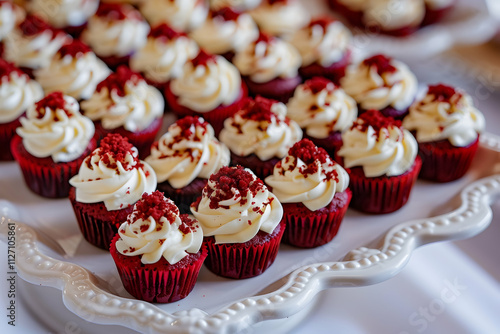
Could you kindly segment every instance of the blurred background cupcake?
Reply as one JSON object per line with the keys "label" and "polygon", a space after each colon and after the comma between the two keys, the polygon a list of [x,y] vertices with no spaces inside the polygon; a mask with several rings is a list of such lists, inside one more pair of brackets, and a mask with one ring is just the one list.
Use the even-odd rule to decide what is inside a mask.
{"label": "blurred background cupcake", "polygon": [[155,26],[164,23],[181,32],[188,32],[200,26],[206,19],[208,12],[208,3],[203,0],[148,0],[140,3],[139,5],[139,9],[151,26]]}
{"label": "blurred background cupcake", "polygon": [[263,0],[209,0],[210,9],[214,10],[218,10],[225,7],[228,7],[236,11],[241,12],[249,10],[254,8],[258,6],[262,1]]}

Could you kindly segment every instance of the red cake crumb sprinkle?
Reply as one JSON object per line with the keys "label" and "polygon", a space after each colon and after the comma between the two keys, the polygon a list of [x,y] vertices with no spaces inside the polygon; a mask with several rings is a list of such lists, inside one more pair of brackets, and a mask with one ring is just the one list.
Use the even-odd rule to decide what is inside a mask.
{"label": "red cake crumb sprinkle", "polygon": [[324,30],[332,23],[336,21],[334,19],[326,17],[321,17],[311,20],[308,26],[311,28],[315,26],[321,26],[323,29]]}
{"label": "red cake crumb sprinkle", "polygon": [[202,49],[201,48],[197,56],[193,59],[191,61],[194,67],[207,65],[208,62],[212,62],[216,63],[218,61],[217,60],[216,56],[208,53]]}
{"label": "red cake crumb sprinkle", "polygon": [[27,76],[25,73],[18,68],[12,63],[0,58],[0,80],[4,81],[4,77],[7,78],[7,81],[10,81],[10,74],[14,72],[18,74],[18,76],[23,76],[23,75]]}
{"label": "red cake crumb sprinkle", "polygon": [[216,17],[220,17],[224,19],[224,21],[236,21],[239,17],[242,14],[235,11],[234,11],[229,7],[224,7],[220,9],[212,12],[211,11],[211,16],[212,18]]}
{"label": "red cake crumb sprinkle", "polygon": [[114,74],[112,73],[105,79],[97,85],[96,91],[99,92],[105,87],[107,88],[109,93],[114,92],[122,97],[126,95],[125,88],[126,83],[130,81],[136,84],[143,79],[140,74],[130,70],[127,66],[121,65]]}
{"label": "red cake crumb sprinkle", "polygon": [[182,214],[180,216],[182,223],[179,227],[180,232],[184,234],[185,235],[193,232],[197,230],[199,226],[196,220],[190,218],[188,214]]}
{"label": "red cake crumb sprinkle", "polygon": [[[58,91],[49,94],[41,100],[35,103],[35,109],[37,113],[36,117],[39,119],[42,119],[46,113],[46,107],[53,111],[55,111],[59,109],[64,111],[68,117],[72,117],[74,115],[66,109],[66,101],[64,100],[64,96],[62,92]],[[53,113],[54,117],[54,121],[59,121],[57,115]]]}
{"label": "red cake crumb sprinkle", "polygon": [[259,42],[263,42],[267,44],[268,44],[272,43],[275,39],[274,37],[265,33],[261,32],[260,32],[258,37],[256,41],[253,43],[258,44]]}
{"label": "red cake crumb sprinkle", "polygon": [[[133,213],[129,217],[129,224],[132,224],[136,220],[140,219],[145,221],[151,217],[159,226],[161,230],[162,223],[160,218],[165,217],[170,224],[174,223],[179,215],[179,210],[172,200],[165,197],[162,192],[157,190],[150,194],[144,193],[139,201],[135,205]],[[145,232],[149,227],[149,225],[140,225],[141,232]]]}
{"label": "red cake crumb sprinkle", "polygon": [[458,99],[459,98],[463,95],[458,92],[452,87],[446,85],[440,84],[436,85],[432,85],[428,87],[428,93],[426,94],[433,95],[434,95],[434,101],[444,102],[448,102],[449,103],[453,97],[453,96],[458,95]]}
{"label": "red cake crumb sprinkle", "polygon": [[162,23],[152,28],[148,35],[148,37],[155,38],[164,38],[168,40],[172,40],[179,37],[184,36],[188,36],[184,33],[182,33],[177,31],[173,29],[165,23]]}
{"label": "red cake crumb sprinkle", "polygon": [[[196,116],[187,116],[174,123],[176,126],[180,128],[180,133],[168,140],[166,140],[171,138],[164,138],[164,145],[170,149],[170,150],[174,150],[174,145],[184,140],[189,140],[195,142],[201,142],[204,136],[207,132],[208,123],[203,121],[200,117]],[[191,156],[191,161],[194,161],[193,150],[192,148],[185,148],[181,150],[177,150],[172,154],[163,154],[158,158],[168,158],[172,156],[183,156],[187,154]],[[201,136],[198,136],[196,128],[202,128]],[[154,146],[157,150],[159,146],[156,142]]]}
{"label": "red cake crumb sprinkle", "polygon": [[[100,149],[93,152],[91,154],[86,160],[87,166],[92,169],[91,158],[95,155],[100,155],[102,164],[103,162],[108,168],[115,169],[117,168],[117,163],[120,162],[125,170],[129,170],[136,168],[142,168],[143,164],[139,160],[138,156],[134,154],[132,150],[133,146],[132,144],[128,142],[128,139],[118,134],[110,133],[100,141]],[[133,155],[134,160],[134,164],[130,165],[126,160],[127,154]],[[111,163],[111,157],[115,161]]]}
{"label": "red cake crumb sprinkle", "polygon": [[[300,171],[306,178],[309,175],[317,173],[319,167],[317,163],[318,161],[321,165],[326,164],[333,167],[335,163],[330,157],[326,151],[322,148],[317,147],[313,142],[308,139],[303,139],[293,145],[289,150],[288,155],[295,158],[295,164],[289,167],[289,170],[293,170],[296,166],[296,158],[301,160],[308,166]],[[333,179],[338,182],[338,175],[335,169],[328,172],[323,171],[326,181]],[[281,168],[282,164],[277,167]],[[289,158],[287,157],[287,163]]]}
{"label": "red cake crumb sprinkle", "polygon": [[[262,131],[266,131],[268,125],[274,121],[278,124],[282,121],[276,114],[271,111],[271,108],[273,104],[277,103],[277,101],[258,96],[254,99],[248,97],[242,108],[238,113],[240,117],[246,120],[250,120],[260,122],[259,129]],[[232,126],[238,129],[241,134],[240,124],[233,121]]]}
{"label": "red cake crumb sprinkle", "polygon": [[379,75],[383,75],[385,73],[394,73],[397,69],[392,65],[391,64],[392,59],[386,56],[379,54],[366,59],[362,62],[367,66],[374,66],[377,68],[377,72]]}
{"label": "red cake crumb sprinkle", "polygon": [[305,88],[309,89],[313,94],[316,94],[327,88],[331,87],[336,88],[335,84],[331,81],[323,77],[314,77],[314,78],[307,80],[304,84]]}
{"label": "red cake crumb sprinkle", "polygon": [[116,4],[106,3],[104,4],[100,4],[95,15],[98,17],[103,17],[111,21],[118,21],[122,20],[131,19],[142,20],[142,16],[132,7],[128,5],[120,4]]}
{"label": "red cake crumb sprinkle", "polygon": [[34,36],[39,34],[47,30],[53,31],[52,39],[59,33],[64,33],[60,30],[56,29],[52,27],[45,21],[36,15],[28,14],[25,19],[18,25],[24,36]]}
{"label": "red cake crumb sprinkle", "polygon": [[63,45],[58,51],[58,53],[62,59],[64,57],[67,55],[78,58],[82,56],[87,53],[91,52],[91,48],[79,40],[77,39],[73,39],[72,41],[67,44]]}
{"label": "red cake crumb sprinkle", "polygon": [[351,128],[352,129],[356,128],[361,131],[366,131],[370,125],[374,129],[377,134],[382,128],[386,128],[395,127],[401,128],[401,121],[395,119],[391,117],[385,117],[379,110],[372,109],[360,115]]}

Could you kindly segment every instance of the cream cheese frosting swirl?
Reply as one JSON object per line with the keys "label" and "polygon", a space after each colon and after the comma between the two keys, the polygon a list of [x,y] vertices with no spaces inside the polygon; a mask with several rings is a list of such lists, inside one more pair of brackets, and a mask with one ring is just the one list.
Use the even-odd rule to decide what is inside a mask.
{"label": "cream cheese frosting swirl", "polygon": [[349,183],[349,177],[346,171],[338,164],[334,162],[324,150],[315,146],[312,142],[307,139],[303,139],[295,144],[289,151],[288,155],[275,165],[272,175],[266,177],[265,182],[272,190],[281,203],[301,203],[311,211],[315,211],[329,205],[332,201],[336,193],[344,192],[347,188]]}
{"label": "cream cheese frosting swirl", "polygon": [[287,116],[298,124],[305,131],[308,136],[315,138],[326,138],[333,132],[341,132],[349,128],[353,123],[357,116],[357,108],[356,101],[345,93],[342,89],[329,80],[320,77],[316,77],[307,81],[296,88],[294,95],[287,103]]}
{"label": "cream cheese frosting swirl", "polygon": [[39,158],[51,157],[55,163],[72,161],[78,158],[85,152],[91,139],[93,138],[95,130],[94,125],[91,120],[85,117],[80,114],[78,102],[73,98],[69,96],[65,96],[60,92],[54,92],[30,107],[27,112],[26,117],[20,118],[21,126],[17,129],[17,133],[22,137],[23,147],[32,155]]}
{"label": "cream cheese frosting swirl", "polygon": [[249,100],[246,106],[245,106],[232,117],[225,120],[223,128],[219,136],[220,140],[229,147],[234,154],[241,156],[246,156],[254,154],[263,161],[269,160],[274,157],[283,158],[287,153],[289,148],[296,142],[302,139],[302,131],[298,124],[286,117],[287,108],[283,103],[270,100],[261,97],[257,97],[255,101]]}
{"label": "cream cheese frosting swirl", "polygon": [[124,138],[117,134],[108,134],[101,142],[99,147],[86,157],[79,170],[79,173],[70,179],[70,184],[76,188],[76,201],[83,203],[94,203],[103,202],[107,210],[111,211],[125,208],[137,202],[145,192],[153,192],[156,188],[157,183],[155,171],[146,163],[139,160],[137,149]]}
{"label": "cream cheese frosting swirl", "polygon": [[28,6],[28,10],[46,19],[53,27],[62,28],[70,26],[80,26],[87,22],[88,18],[94,14],[98,8],[99,2],[98,0],[30,0]]}
{"label": "cream cheese frosting swirl", "polygon": [[141,199],[135,204],[133,212],[128,216],[127,221],[122,224],[118,231],[120,238],[116,243],[117,251],[123,255],[130,256],[140,256],[143,264],[155,264],[163,257],[169,264],[174,265],[188,255],[196,253],[200,250],[203,240],[203,232],[197,221],[191,219],[186,215],[180,215],[179,211],[173,201],[163,196],[161,192],[156,191],[151,194],[144,194]]}
{"label": "cream cheese frosting swirl", "polygon": [[284,37],[293,33],[308,24],[310,20],[310,16],[308,11],[301,2],[296,0],[278,1],[274,1],[264,0],[258,7],[250,11],[250,13],[262,31],[271,35]]}
{"label": "cream cheese frosting swirl", "polygon": [[141,3],[139,8],[141,12],[153,27],[161,23],[166,23],[175,29],[182,31],[189,31],[194,29],[201,25],[206,19],[208,11],[208,7],[205,1],[195,0],[148,0]]}
{"label": "cream cheese frosting swirl", "polygon": [[170,85],[170,89],[174,95],[178,97],[177,103],[194,111],[202,113],[211,111],[220,106],[227,106],[233,104],[241,96],[241,77],[237,69],[222,56],[215,56],[209,55],[202,50],[195,59],[185,64],[182,76],[171,81]]}
{"label": "cream cheese frosting swirl", "polygon": [[383,116],[377,110],[370,110],[360,116],[354,124],[351,129],[342,134],[343,146],[338,152],[339,156],[343,157],[345,168],[362,167],[366,177],[393,176],[402,175],[411,168],[414,163],[418,150],[418,145],[412,134],[408,131],[400,127],[400,122]]}
{"label": "cream cheese frosting swirl", "polygon": [[191,211],[200,224],[206,237],[214,235],[216,244],[231,243],[244,243],[252,239],[260,231],[271,234],[283,218],[283,209],[279,201],[257,177],[248,169],[237,167],[222,167],[217,174],[212,175],[203,191],[201,198],[191,206]]}
{"label": "cream cheese frosting swirl", "polygon": [[30,106],[43,97],[43,91],[41,86],[36,81],[32,80],[25,74],[11,64],[1,59],[0,60],[0,123],[3,124],[11,122],[20,117]]}
{"label": "cream cheese frosting swirl", "polygon": [[16,22],[16,17],[14,8],[12,3],[8,1],[0,1],[0,42],[11,33],[15,26]]}
{"label": "cream cheese frosting swirl", "polygon": [[212,126],[201,118],[197,117],[186,116],[170,126],[167,131],[151,149],[151,153],[145,160],[154,168],[159,183],[168,181],[172,187],[177,189],[182,188],[189,184],[196,178],[201,178],[208,179],[210,175],[216,173],[220,168],[229,164],[230,160],[230,153],[227,147],[215,138]]}
{"label": "cream cheese frosting swirl", "polygon": [[253,82],[260,83],[265,83],[277,78],[282,78],[284,79],[296,77],[302,61],[299,52],[290,44],[280,39],[268,36],[261,33],[258,39],[254,42],[250,44],[240,52],[236,53],[233,62],[243,76],[248,76]]}
{"label": "cream cheese frosting swirl", "polygon": [[107,77],[110,72],[109,68],[85,45],[78,40],[74,40],[69,44],[67,44],[60,48],[58,52],[52,60],[48,67],[41,68],[35,71],[35,76],[37,80],[42,86],[46,93],[57,91],[62,91],[64,94],[72,96],[78,100],[90,98],[94,92],[97,84]]}
{"label": "cream cheese frosting swirl", "polygon": [[162,117],[164,109],[164,100],[161,94],[155,87],[148,85],[144,79],[138,74],[129,70],[125,65],[118,68],[117,72],[112,74],[98,85],[96,90],[92,96],[87,100],[82,102],[82,109],[85,115],[94,121],[101,121],[102,126],[106,129],[115,129],[123,126],[127,130],[131,132],[137,132],[145,129],[152,124],[154,120]]}
{"label": "cream cheese frosting swirl", "polygon": [[444,85],[436,85],[428,87],[428,91],[423,99],[414,103],[410,108],[410,113],[403,121],[404,127],[411,131],[415,130],[416,134],[416,138],[418,142],[431,142],[443,140],[448,140],[454,147],[462,147],[467,146],[474,142],[485,127],[485,119],[481,112],[474,107],[471,96],[460,90]]}
{"label": "cream cheese frosting swirl", "polygon": [[213,10],[218,10],[224,8],[229,7],[237,11],[242,12],[256,7],[263,1],[261,0],[210,0],[210,8]]}
{"label": "cream cheese frosting swirl", "polygon": [[418,89],[418,83],[415,76],[406,65],[398,61],[382,55],[377,55],[364,60],[358,64],[351,65],[347,68],[346,75],[341,80],[342,87],[348,95],[352,96],[364,110],[375,109],[380,110],[390,106],[398,110],[403,110],[409,107],[414,100]]}

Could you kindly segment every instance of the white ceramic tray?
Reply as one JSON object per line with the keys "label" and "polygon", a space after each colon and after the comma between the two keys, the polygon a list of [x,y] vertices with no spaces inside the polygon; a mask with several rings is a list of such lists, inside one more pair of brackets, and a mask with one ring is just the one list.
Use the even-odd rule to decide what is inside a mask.
{"label": "white ceramic tray", "polygon": [[33,284],[54,287],[61,290],[64,303],[68,309],[89,322],[100,324],[115,324],[146,333],[226,333],[239,332],[256,325],[262,326],[278,324],[272,319],[286,319],[307,310],[321,290],[342,286],[362,286],[388,280],[402,270],[416,248],[431,242],[468,238],[484,230],[491,221],[490,203],[500,190],[500,137],[484,133],[481,142],[481,148],[472,168],[463,179],[449,184],[434,184],[418,180],[407,206],[395,213],[377,216],[362,214],[349,210],[338,235],[331,243],[316,249],[306,250],[282,246],[275,263],[261,276],[241,281],[219,278],[203,268],[194,290],[186,299],[172,304],[156,305],[133,299],[122,287],[111,257],[107,252],[96,248],[84,241],[79,231],[68,200],[47,200],[31,194],[22,183],[20,172],[14,163],[2,163],[0,167],[2,186],[0,192],[0,213],[25,223],[5,218],[1,219],[1,234],[5,238],[8,224],[14,222],[16,226],[16,268],[20,277]]}

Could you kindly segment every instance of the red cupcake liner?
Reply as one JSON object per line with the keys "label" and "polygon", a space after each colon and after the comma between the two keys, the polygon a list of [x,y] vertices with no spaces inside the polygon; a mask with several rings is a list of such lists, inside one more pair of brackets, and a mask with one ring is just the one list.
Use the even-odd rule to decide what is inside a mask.
{"label": "red cupcake liner", "polygon": [[337,234],[352,197],[352,192],[348,189],[343,192],[335,194],[331,203],[325,207],[315,211],[311,211],[301,203],[283,203],[284,215],[283,219],[286,224],[285,232],[282,241],[293,246],[304,248],[311,248],[323,245],[331,241]]}
{"label": "red cupcake liner", "polygon": [[351,202],[351,207],[360,211],[368,213],[379,214],[394,212],[402,207],[408,200],[412,188],[419,174],[422,164],[421,158],[417,156],[414,163],[410,169],[402,175],[394,176],[366,177],[361,167],[348,168],[347,170],[350,176],[350,181],[349,186],[353,194]]}
{"label": "red cupcake liner", "polygon": [[311,140],[315,145],[322,148],[326,150],[326,151],[333,160],[335,156],[335,153],[339,150],[342,145],[342,141],[341,132],[337,131],[332,133],[326,138],[317,138],[307,135],[304,130],[303,138]]}
{"label": "red cupcake liner", "polygon": [[15,160],[11,152],[11,142],[12,138],[16,135],[16,129],[21,126],[20,117],[15,120],[8,123],[0,124],[0,148],[1,146],[0,155],[0,161],[8,161]]}
{"label": "red cupcake liner", "polygon": [[199,252],[195,254],[190,254],[174,265],[170,265],[163,257],[155,264],[141,264],[139,256],[125,256],[118,252],[115,245],[120,235],[116,235],[111,244],[110,251],[125,289],[135,298],[149,302],[158,303],[169,303],[177,301],[187,297],[194,287],[203,263],[207,256],[207,248],[203,245]]}
{"label": "red cupcake liner", "polygon": [[422,159],[422,166],[419,177],[431,181],[444,183],[456,180],[464,176],[469,169],[479,146],[479,136],[474,142],[465,147],[455,147],[447,140],[425,143],[419,143],[419,154]]}
{"label": "red cupcake liner", "polygon": [[207,179],[196,178],[189,184],[182,188],[176,189],[171,186],[168,181],[163,182],[158,184],[157,189],[165,194],[164,195],[174,201],[181,213],[191,213],[190,209],[190,205],[197,200],[208,181]]}
{"label": "red cupcake liner", "polygon": [[280,242],[285,230],[285,223],[281,222],[270,235],[260,230],[256,236],[246,243],[216,244],[214,237],[205,237],[204,242],[208,249],[208,256],[205,262],[206,267],[217,275],[229,278],[238,279],[243,279],[257,276],[263,273],[274,261],[278,253]]}
{"label": "red cupcake liner", "polygon": [[455,0],[451,5],[440,9],[435,10],[430,8],[427,4],[426,7],[426,12],[423,21],[421,25],[425,26],[436,23],[440,21],[452,10],[455,5],[457,1]]}
{"label": "red cupcake liner", "polygon": [[302,83],[302,79],[298,74],[296,77],[284,79],[280,78],[276,78],[268,82],[262,83],[258,83],[254,82],[247,77],[243,77],[246,84],[248,86],[249,94],[254,97],[258,95],[285,103],[292,97],[297,86]]}
{"label": "red cupcake liner", "polygon": [[254,154],[249,155],[244,157],[235,154],[231,152],[231,162],[232,166],[240,165],[247,168],[251,169],[257,177],[263,180],[266,177],[272,174],[275,164],[282,160],[278,158],[272,158],[266,161],[263,161]]}
{"label": "red cupcake liner", "polygon": [[178,98],[171,90],[169,84],[165,91],[165,96],[167,103],[172,111],[180,118],[187,116],[200,116],[210,123],[214,129],[215,134],[217,137],[223,127],[223,124],[226,119],[232,116],[241,109],[245,102],[245,99],[248,95],[248,89],[244,82],[242,84],[240,94],[236,101],[232,104],[228,106],[221,105],[209,112],[197,112],[179,104],[177,100]]}
{"label": "red cupcake liner", "polygon": [[352,50],[347,50],[341,59],[327,67],[324,67],[317,63],[310,64],[310,65],[299,68],[299,73],[304,81],[318,76],[327,78],[334,82],[336,85],[340,85],[340,78],[344,77],[347,66],[351,63],[352,57]]}
{"label": "red cupcake liner", "polygon": [[103,202],[93,203],[81,203],[76,200],[76,190],[73,186],[69,192],[69,198],[71,203],[80,229],[85,239],[90,243],[102,249],[109,250],[110,245],[112,240],[117,233],[121,224],[126,221],[127,217],[133,210],[133,204],[127,207],[119,210],[108,211]]}
{"label": "red cupcake liner", "polygon": [[103,127],[101,121],[95,121],[94,123],[96,131],[100,139],[104,138],[107,134],[112,133],[117,133],[124,137],[128,138],[129,142],[135,146],[138,150],[140,159],[143,159],[150,155],[151,146],[155,140],[157,134],[161,128],[163,120],[163,118],[161,117],[154,120],[146,129],[137,132],[133,132],[126,130],[123,126],[115,129],[107,129]]}
{"label": "red cupcake liner", "polygon": [[11,142],[11,151],[14,158],[20,166],[26,185],[35,193],[41,196],[49,198],[62,198],[68,196],[70,188],[69,180],[78,173],[80,167],[86,156],[90,154],[97,146],[97,142],[96,137],[92,139],[84,152],[79,158],[69,162],[54,163],[51,157],[43,158],[37,158],[28,153],[24,147],[20,136],[15,135]]}

